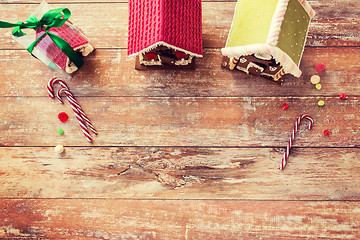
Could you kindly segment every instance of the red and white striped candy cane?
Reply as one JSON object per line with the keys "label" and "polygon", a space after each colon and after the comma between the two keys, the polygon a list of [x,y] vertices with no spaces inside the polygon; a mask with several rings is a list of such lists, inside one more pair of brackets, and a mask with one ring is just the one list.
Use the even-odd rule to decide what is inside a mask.
{"label": "red and white striped candy cane", "polygon": [[295,124],[291,135],[290,140],[288,144],[285,152],[281,162],[280,169],[281,170],[283,170],[285,168],[290,152],[290,150],[292,146],[294,139],[296,133],[300,124],[301,120],[305,118],[305,119],[309,120],[309,130],[311,129],[313,124],[313,118],[307,115],[300,115],[297,119],[296,123]]}
{"label": "red and white striped candy cane", "polygon": [[57,98],[60,103],[64,103],[63,102],[61,98],[61,94],[64,92],[66,95],[71,105],[76,107],[80,115],[92,132],[97,135],[97,131],[96,130],[85,113],[83,111],[81,107],[77,102],[72,94],[69,90],[64,88],[60,88],[57,93]]}
{"label": "red and white striped candy cane", "polygon": [[65,93],[68,99],[73,111],[74,112],[77,119],[84,134],[88,142],[92,142],[92,139],[88,130],[85,124],[85,122],[80,113],[76,105],[77,104],[73,104],[74,102],[69,97],[71,94],[67,89],[63,88],[61,88],[58,93],[61,95],[61,93]]}
{"label": "red and white striped candy cane", "polygon": [[58,83],[60,84],[62,88],[64,88],[68,89],[68,87],[65,82],[61,79],[57,77],[54,78],[50,80],[49,81],[47,85],[47,90],[50,98],[53,98],[54,96],[54,84]]}

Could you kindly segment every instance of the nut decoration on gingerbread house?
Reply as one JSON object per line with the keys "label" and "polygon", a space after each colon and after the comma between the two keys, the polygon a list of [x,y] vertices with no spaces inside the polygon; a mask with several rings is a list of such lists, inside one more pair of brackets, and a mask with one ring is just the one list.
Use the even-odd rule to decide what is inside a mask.
{"label": "nut decoration on gingerbread house", "polygon": [[222,67],[231,70],[238,70],[261,77],[275,83],[282,84],[282,76],[286,74],[291,74],[296,77],[300,77],[301,73],[299,66],[303,53],[311,19],[314,17],[315,13],[307,1],[303,0],[238,0],[235,10],[232,24],[225,47],[220,50],[224,56]]}
{"label": "nut decoration on gingerbread house", "polygon": [[194,69],[195,58],[203,56],[202,43],[202,23],[201,0],[129,0],[129,16],[128,39],[128,56],[136,56],[136,61],[135,68],[139,70],[158,68],[185,68]]}

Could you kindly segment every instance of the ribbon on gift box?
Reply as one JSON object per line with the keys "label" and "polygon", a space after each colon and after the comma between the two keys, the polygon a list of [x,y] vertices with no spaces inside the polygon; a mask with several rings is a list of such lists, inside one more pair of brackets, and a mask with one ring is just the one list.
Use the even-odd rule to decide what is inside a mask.
{"label": "ribbon on gift box", "polygon": [[25,22],[12,23],[0,21],[0,28],[9,28],[14,27],[12,34],[16,37],[21,37],[27,34],[21,30],[27,28],[36,30],[40,28],[45,30],[44,34],[35,40],[27,49],[33,56],[32,52],[36,45],[47,35],[74,64],[79,68],[84,64],[82,60],[66,40],[50,32],[49,29],[53,27],[61,27],[68,19],[71,15],[70,9],[65,8],[59,8],[50,10],[44,14],[40,20],[36,18],[32,13]]}

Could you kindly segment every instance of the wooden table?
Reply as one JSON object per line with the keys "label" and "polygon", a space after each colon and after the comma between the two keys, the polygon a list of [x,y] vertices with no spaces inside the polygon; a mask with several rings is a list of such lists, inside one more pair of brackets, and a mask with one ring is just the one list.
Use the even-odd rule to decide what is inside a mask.
{"label": "wooden table", "polygon": [[[84,66],[67,84],[99,132],[92,145],[86,142],[67,100],[63,106],[47,96],[46,83],[56,74],[34,58],[10,37],[11,29],[0,29],[0,238],[87,239],[289,239],[325,238],[360,239],[360,148],[359,110],[360,90],[360,2],[356,0],[326,0],[310,1],[317,14],[311,25],[309,36],[301,64],[303,74],[300,78],[286,77],[284,86],[273,85],[261,79],[238,72],[230,72],[220,68],[221,60],[220,48],[224,46],[235,6],[235,1],[203,1],[203,26],[204,58],[199,61],[195,71],[134,71],[134,59],[126,54],[128,7],[126,1],[80,0],[52,0],[53,7],[68,7],[72,13],[71,20],[87,34],[97,49],[86,61]],[[40,1],[0,0],[1,20],[13,22],[24,21]],[[278,168],[296,118],[303,113],[311,115],[315,122],[312,130],[306,129],[306,123],[301,125],[286,168],[282,172]],[[315,72],[315,65],[321,62],[326,63],[326,71],[321,73],[322,90],[316,90],[309,80]],[[69,121],[61,124],[56,115],[63,111],[69,114]],[[54,145],[65,145],[65,155],[54,154]],[[339,93],[347,93],[348,100],[340,100]],[[318,100],[325,100],[325,107],[317,107]],[[56,134],[58,128],[64,129],[64,136]],[[285,111],[280,107],[287,102],[290,107]],[[325,129],[330,130],[330,137],[323,134]]]}

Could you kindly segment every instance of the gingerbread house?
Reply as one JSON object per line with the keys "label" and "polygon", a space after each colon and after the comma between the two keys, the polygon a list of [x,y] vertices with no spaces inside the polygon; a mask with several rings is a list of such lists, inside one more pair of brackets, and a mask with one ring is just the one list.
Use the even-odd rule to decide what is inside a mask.
{"label": "gingerbread house", "polygon": [[136,69],[145,69],[149,67],[168,67],[193,68],[195,57],[202,57],[202,29],[201,0],[129,0],[129,17],[128,40],[128,56],[137,56],[135,65]]}
{"label": "gingerbread house", "polygon": [[301,76],[301,71],[299,67],[305,45],[306,40],[311,19],[314,17],[315,13],[307,1],[303,0],[238,0],[235,11],[232,24],[225,47],[221,51],[224,56],[223,67],[232,70],[239,70],[247,73],[256,75],[280,84],[282,83],[281,77],[288,73],[296,77]]}

